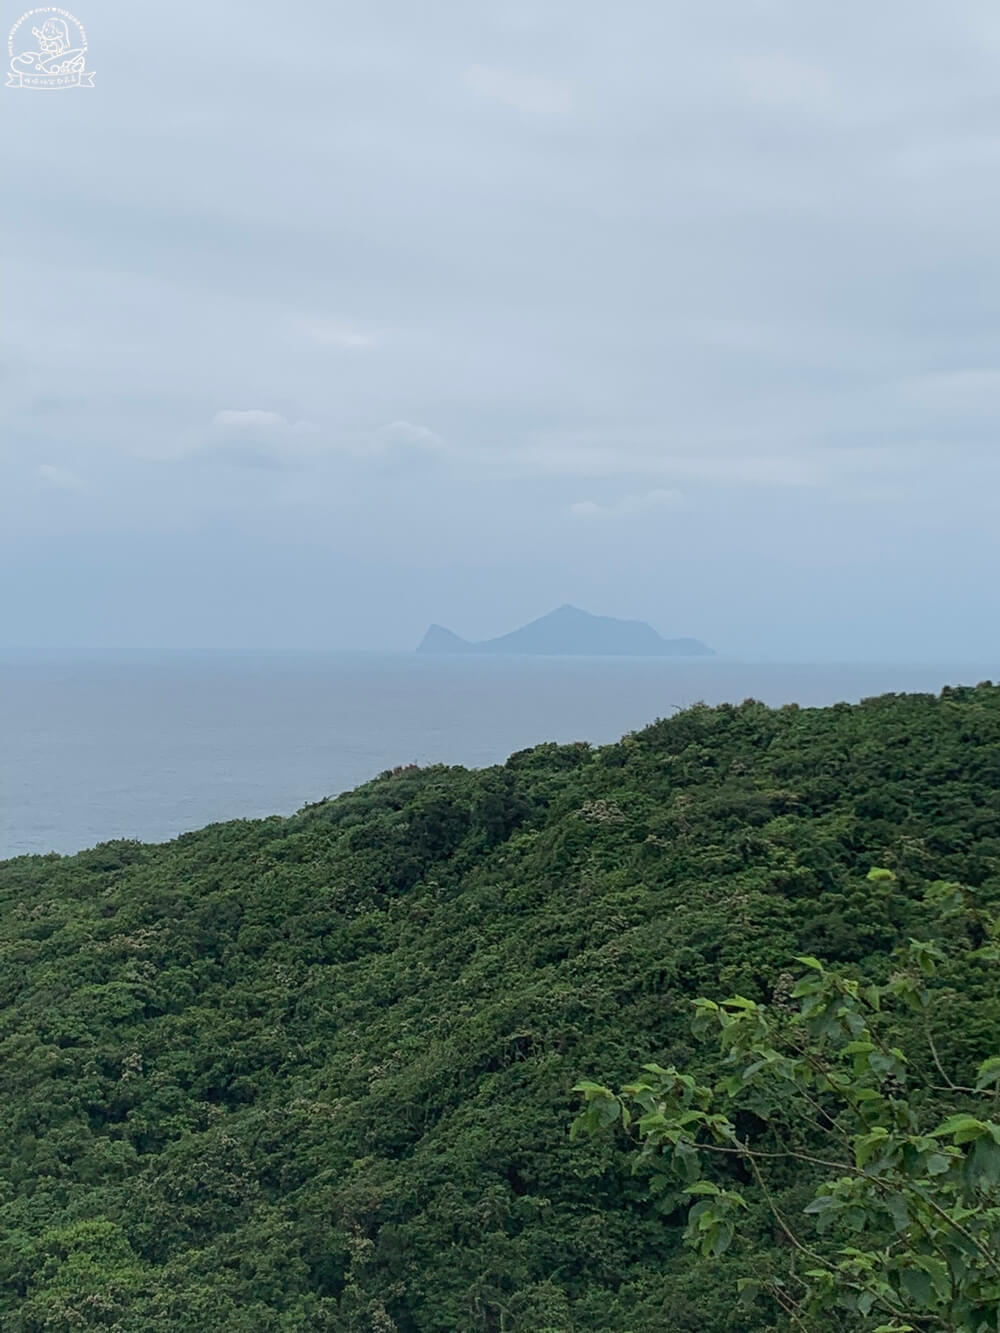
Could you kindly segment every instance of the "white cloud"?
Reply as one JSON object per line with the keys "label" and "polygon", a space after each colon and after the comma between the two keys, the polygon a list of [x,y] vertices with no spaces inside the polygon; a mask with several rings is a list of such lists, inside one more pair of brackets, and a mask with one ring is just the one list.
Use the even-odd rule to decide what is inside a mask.
{"label": "white cloud", "polygon": [[322,347],[336,348],[347,351],[365,351],[374,348],[378,340],[374,334],[354,327],[348,323],[333,318],[297,316],[288,320],[286,327],[290,335]]}
{"label": "white cloud", "polygon": [[53,488],[65,491],[78,491],[86,489],[86,483],[74,471],[56,465],[44,464],[37,468],[37,475],[40,480]]}
{"label": "white cloud", "polygon": [[169,449],[158,453],[161,462],[200,458],[256,468],[277,469],[297,468],[336,458],[399,464],[405,456],[426,457],[443,454],[446,442],[428,427],[404,420],[395,420],[377,429],[328,430],[309,420],[292,420],[277,412],[264,409],[225,409],[216,413],[208,425],[182,434]]}
{"label": "white cloud", "polygon": [[213,420],[213,426],[225,432],[233,432],[241,434],[260,434],[276,437],[290,434],[294,435],[315,434],[319,428],[313,423],[302,420],[292,422],[280,414],[260,409],[238,410],[228,409],[217,412]]}
{"label": "white cloud", "polygon": [[444,447],[444,439],[427,427],[404,420],[397,420],[379,429],[371,438],[369,452],[381,453],[401,451],[413,451],[429,453],[439,453]]}
{"label": "white cloud", "polygon": [[184,432],[169,446],[152,452],[151,456],[165,462],[199,458],[255,468],[280,469],[298,466],[306,459],[315,456],[323,448],[322,433],[317,423],[306,420],[291,420],[280,413],[269,410],[253,409],[224,409],[217,412],[206,426]]}
{"label": "white cloud", "polygon": [[570,512],[579,518],[613,518],[626,517],[652,510],[675,506],[683,501],[682,492],[670,489],[656,489],[643,494],[625,496],[610,504],[601,504],[591,501],[581,501],[570,506]]}
{"label": "white cloud", "polygon": [[576,102],[570,85],[562,81],[540,76],[523,74],[507,69],[474,65],[464,71],[463,80],[467,87],[482,97],[502,103],[523,112],[539,115],[562,117],[572,114]]}

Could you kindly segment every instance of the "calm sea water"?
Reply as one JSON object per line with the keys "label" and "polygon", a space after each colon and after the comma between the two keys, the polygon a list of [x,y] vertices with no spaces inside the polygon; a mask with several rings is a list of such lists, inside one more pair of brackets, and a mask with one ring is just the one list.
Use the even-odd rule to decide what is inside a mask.
{"label": "calm sea water", "polygon": [[479,767],[501,761],[514,751],[545,740],[607,742],[687,704],[756,698],[771,704],[819,705],[891,691],[938,691],[944,684],[971,683],[1000,674],[997,666],[808,665],[744,664],[713,660],[481,659],[318,654],[298,656],[204,656],[113,663],[0,661],[0,858],[53,850],[69,853],[119,836],[159,842],[217,820],[291,813],[307,802],[346,790],[397,764],[445,762]]}

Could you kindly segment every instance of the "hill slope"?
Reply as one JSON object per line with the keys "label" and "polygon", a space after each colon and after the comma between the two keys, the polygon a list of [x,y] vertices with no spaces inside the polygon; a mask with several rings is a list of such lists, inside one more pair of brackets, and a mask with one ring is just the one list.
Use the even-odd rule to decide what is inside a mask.
{"label": "hill slope", "polygon": [[[878,969],[901,937],[934,930],[920,892],[926,878],[957,878],[1000,898],[1000,688],[984,686],[819,710],[697,707],[605,748],[540,746],[488,771],[403,769],[293,817],[215,826],[160,847],[114,842],[71,858],[25,858],[0,865],[0,1326],[15,1333],[57,1330],[366,1330],[392,1332],[592,1330],[760,1333],[773,1326],[735,1307],[736,1261],[698,1261],[679,1247],[680,1218],[658,1216],[619,1145],[567,1139],[580,1077],[629,1078],[642,1060],[690,1061],[690,998],[733,991],[764,999],[798,952]],[[943,1061],[964,1072],[1000,1022],[995,976],[973,964],[931,1017]],[[894,886],[864,881],[873,863],[897,870]],[[778,1242],[768,1230],[753,1261],[766,1267]]]}
{"label": "hill slope", "polygon": [[567,604],[503,636],[479,642],[464,640],[445,627],[432,624],[418,647],[418,653],[436,654],[635,656],[713,656],[713,650],[694,638],[666,640],[645,622],[594,615]]}

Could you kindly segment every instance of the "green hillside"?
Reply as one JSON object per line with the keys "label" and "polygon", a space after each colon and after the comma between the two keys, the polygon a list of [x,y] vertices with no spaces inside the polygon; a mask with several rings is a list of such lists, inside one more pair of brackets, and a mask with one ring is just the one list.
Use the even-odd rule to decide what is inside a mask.
{"label": "green hillside", "polygon": [[[691,1038],[691,1000],[734,993],[767,1002],[801,953],[884,977],[890,952],[910,935],[963,942],[923,896],[930,881],[957,880],[1000,903],[1000,687],[988,685],[818,709],[698,706],[606,747],[541,745],[487,771],[402,769],[290,818],[217,825],[160,847],[114,842],[73,857],[24,858],[0,864],[0,1328],[6,1333],[173,1330],[548,1333],[581,1330],[759,1333],[780,1326],[768,1312],[737,1309],[736,1278],[781,1262],[781,1236],[762,1222],[756,1248],[702,1260],[681,1244],[684,1216],[657,1212],[621,1135],[569,1139],[580,1079],[625,1082],[644,1061],[704,1067],[713,1056]],[[967,1084],[976,1061],[1000,1047],[997,966],[961,955],[943,970],[929,1021],[942,1062]],[[787,1206],[802,1206],[815,1181],[788,1180]],[[896,881],[868,881],[872,865],[895,870]]]}

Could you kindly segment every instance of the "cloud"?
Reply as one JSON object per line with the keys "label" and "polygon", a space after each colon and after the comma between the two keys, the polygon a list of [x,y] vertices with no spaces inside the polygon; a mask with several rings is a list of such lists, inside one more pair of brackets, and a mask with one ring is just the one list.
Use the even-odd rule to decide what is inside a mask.
{"label": "cloud", "polygon": [[279,469],[297,466],[303,461],[303,455],[315,452],[319,427],[314,423],[304,420],[291,421],[279,413],[259,409],[237,410],[230,409],[215,413],[209,438],[203,442],[203,450],[217,458],[243,466]]}
{"label": "cloud", "polygon": [[833,90],[833,80],[827,71],[814,65],[778,54],[769,53],[743,57],[735,62],[738,81],[753,103],[778,109],[824,110],[829,107]]}
{"label": "cloud", "polygon": [[216,412],[212,424],[221,431],[241,434],[263,435],[274,437],[289,435],[315,434],[319,428],[313,423],[301,420],[293,423],[279,413],[259,409],[239,410],[228,409]]}
{"label": "cloud", "polygon": [[908,144],[900,150],[895,159],[895,167],[904,176],[939,180],[944,172],[953,173],[987,171],[995,173],[1000,162],[1000,141],[993,133],[983,136],[964,136],[956,138],[929,137],[923,140]]}
{"label": "cloud", "polygon": [[483,98],[496,101],[525,113],[555,117],[564,117],[573,113],[575,100],[571,86],[565,82],[541,76],[523,74],[507,69],[474,65],[465,70],[462,77],[466,86]]}
{"label": "cloud", "polygon": [[290,335],[322,347],[336,348],[347,351],[369,351],[377,345],[377,338],[374,334],[356,328],[347,323],[329,318],[296,316],[287,321],[287,330]]}
{"label": "cloud", "polygon": [[208,426],[183,433],[169,450],[158,455],[162,462],[197,458],[255,468],[282,470],[320,464],[323,460],[338,459],[373,464],[377,461],[398,464],[406,457],[423,458],[442,455],[446,445],[442,437],[426,426],[398,419],[376,429],[328,430],[309,420],[294,420],[269,409],[226,409],[216,412]]}
{"label": "cloud", "polygon": [[989,368],[968,368],[954,371],[931,373],[905,381],[900,387],[905,400],[922,411],[943,415],[956,424],[969,419],[986,417],[993,421],[1000,412],[1000,370]]}
{"label": "cloud", "polygon": [[812,451],[801,455],[708,457],[687,457],[663,458],[662,463],[663,471],[671,475],[691,480],[722,485],[786,487],[791,486],[818,486],[828,479],[835,455]]}
{"label": "cloud", "polygon": [[610,519],[626,517],[654,510],[675,506],[683,501],[682,492],[670,489],[656,489],[643,494],[625,496],[610,504],[601,504],[591,501],[578,502],[570,506],[570,512],[579,518],[605,518]]}
{"label": "cloud", "polygon": [[404,420],[396,420],[381,428],[370,438],[369,451],[379,454],[402,451],[424,453],[439,453],[444,447],[445,442],[442,437],[427,427]]}
{"label": "cloud", "polygon": [[793,452],[757,453],[758,442],[751,431],[745,437],[715,441],[701,452],[673,453],[660,440],[659,430],[619,432],[559,431],[532,434],[520,447],[480,451],[478,456],[483,465],[508,476],[536,477],[645,478],[740,487],[818,487],[842,470],[843,451],[802,444]]}
{"label": "cloud", "polygon": [[207,426],[184,432],[171,446],[153,454],[161,461],[181,461],[195,458],[253,468],[284,469],[299,466],[308,458],[316,455],[322,448],[322,432],[316,423],[306,420],[292,420],[275,411],[255,409],[225,409],[217,411]]}
{"label": "cloud", "polygon": [[[394,420],[368,435],[344,434],[324,441],[324,451],[363,455],[402,451],[435,452],[444,448],[443,438],[427,427],[404,420]],[[249,410],[226,410],[216,413],[212,423],[214,432],[218,436],[253,439],[276,442],[321,435],[320,426],[305,420],[292,421],[277,412],[254,409]]]}
{"label": "cloud", "polygon": [[63,491],[76,492],[86,489],[86,484],[80,476],[71,470],[57,465],[43,464],[37,468],[37,475],[40,480],[49,486]]}

